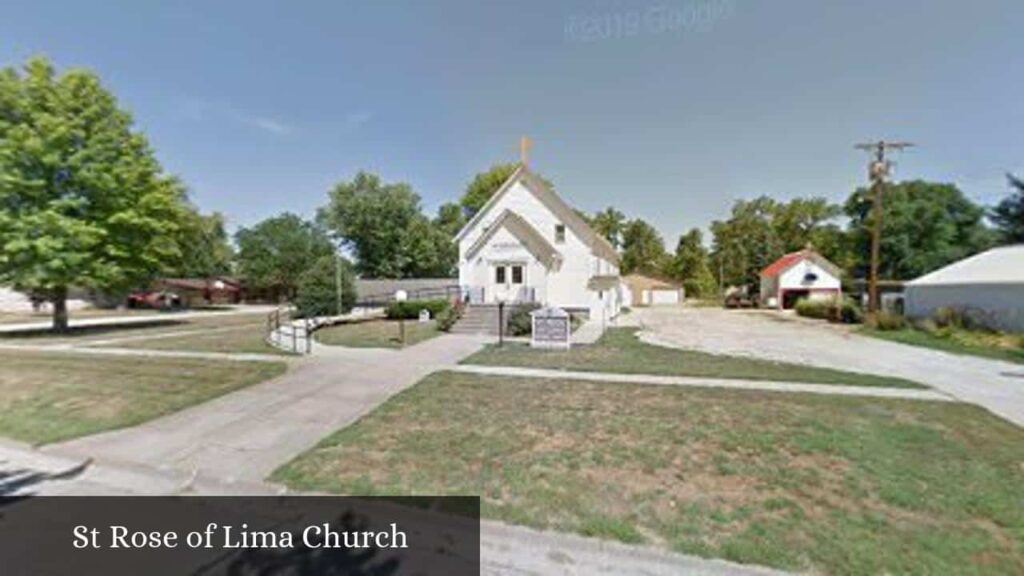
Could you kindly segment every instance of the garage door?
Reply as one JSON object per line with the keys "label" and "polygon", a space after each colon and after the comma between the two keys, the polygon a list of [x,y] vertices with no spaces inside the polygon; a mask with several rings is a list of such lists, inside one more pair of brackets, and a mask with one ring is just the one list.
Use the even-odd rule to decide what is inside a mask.
{"label": "garage door", "polygon": [[666,305],[679,304],[680,302],[678,290],[651,290],[650,295],[649,302],[654,305]]}

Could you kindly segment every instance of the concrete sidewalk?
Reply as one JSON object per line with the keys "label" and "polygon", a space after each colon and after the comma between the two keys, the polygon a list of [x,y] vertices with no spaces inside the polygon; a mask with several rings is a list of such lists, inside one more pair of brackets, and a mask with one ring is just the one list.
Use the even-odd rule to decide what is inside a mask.
{"label": "concrete sidewalk", "polygon": [[953,401],[952,397],[937,391],[917,389],[819,384],[696,377],[609,373],[476,365],[459,365],[449,369],[457,372],[498,376],[582,380],[586,381],[708,388],[836,395],[939,401]]}
{"label": "concrete sidewalk", "polygon": [[482,339],[471,336],[444,335],[401,350],[327,348],[317,355],[292,361],[291,368],[285,375],[132,428],[103,433],[42,448],[45,453],[72,458],[93,458],[98,462],[141,464],[160,471],[193,473],[227,482],[260,482],[275,469],[312,446],[329,434],[349,424],[378,406],[392,395],[410,386],[431,372],[450,367],[482,346]]}
{"label": "concrete sidewalk", "polygon": [[0,350],[74,354],[104,356],[132,356],[145,358],[150,357],[203,359],[212,360],[242,361],[259,362],[279,362],[286,361],[296,356],[238,352],[211,352],[166,350],[139,348],[92,347],[65,344],[29,345],[12,345],[0,344]]}
{"label": "concrete sidewalk", "polygon": [[481,575],[591,575],[608,574],[631,576],[762,576],[781,575],[786,573],[762,567],[739,564],[723,560],[702,558],[643,547],[549,531],[543,531],[484,520],[481,524]]}
{"label": "concrete sidewalk", "polygon": [[[737,564],[722,560],[701,558],[645,547],[483,520],[480,527],[481,574],[499,576],[529,574],[543,576],[591,574],[615,574],[629,576],[674,576],[680,574],[699,576],[763,576],[784,574],[767,568]],[[24,444],[0,440],[0,495],[11,496],[44,495],[108,496],[201,494],[205,495],[256,496],[281,495],[281,488],[266,483],[226,482],[203,475],[174,470],[162,471],[141,465],[98,463],[41,453]]]}

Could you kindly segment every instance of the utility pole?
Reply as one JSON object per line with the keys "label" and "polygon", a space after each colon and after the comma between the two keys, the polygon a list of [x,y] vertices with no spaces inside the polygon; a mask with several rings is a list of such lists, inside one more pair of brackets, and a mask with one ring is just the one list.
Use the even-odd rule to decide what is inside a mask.
{"label": "utility pole", "polygon": [[342,277],[342,260],[341,255],[336,253],[336,309],[336,314],[340,316],[343,312],[342,307],[343,298]]}
{"label": "utility pole", "polygon": [[719,291],[723,304],[725,299],[724,276],[724,250],[720,250],[718,255],[719,273]]}
{"label": "utility pole", "polygon": [[886,157],[887,151],[900,151],[915,145],[908,142],[887,142],[882,139],[876,142],[864,143],[855,145],[856,149],[868,151],[872,156],[869,166],[869,177],[871,181],[872,197],[872,206],[871,255],[869,285],[869,312],[873,314],[878,312],[880,308],[880,301],[878,287],[878,274],[880,259],[880,247],[883,215],[882,206],[885,185],[893,164]]}

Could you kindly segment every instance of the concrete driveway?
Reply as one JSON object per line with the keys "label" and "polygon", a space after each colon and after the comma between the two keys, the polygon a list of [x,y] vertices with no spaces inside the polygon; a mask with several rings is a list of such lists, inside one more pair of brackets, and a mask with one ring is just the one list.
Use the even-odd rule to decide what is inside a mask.
{"label": "concrete driveway", "polygon": [[890,342],[854,334],[849,328],[811,321],[771,311],[744,311],[713,308],[654,307],[635,309],[628,322],[641,326],[640,338],[649,343],[721,354],[742,355],[847,370],[901,377],[922,383],[947,393],[962,401],[977,404],[1019,425],[1024,427],[1024,365],[953,354]]}

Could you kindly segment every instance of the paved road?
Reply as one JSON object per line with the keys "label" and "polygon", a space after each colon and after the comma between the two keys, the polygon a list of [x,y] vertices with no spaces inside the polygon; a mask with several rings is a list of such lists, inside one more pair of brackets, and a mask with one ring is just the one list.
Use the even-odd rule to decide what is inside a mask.
{"label": "paved road", "polygon": [[193,473],[229,482],[260,482],[272,471],[334,431],[351,423],[397,393],[433,371],[451,366],[480,347],[483,343],[477,336],[444,335],[402,350],[350,349],[333,347],[313,356],[292,361],[291,369],[283,376],[132,428],[99,434],[43,448],[47,453],[69,457],[94,458],[99,462],[140,464],[160,470]]}
{"label": "paved road", "polygon": [[723,310],[715,308],[637,308],[628,320],[643,327],[639,337],[650,343],[721,354],[743,355],[853,371],[895,376],[923,383],[963,401],[979,405],[1019,425],[1024,426],[1024,365],[953,354],[890,342],[854,334],[847,328],[794,318],[786,319],[776,312]]}

